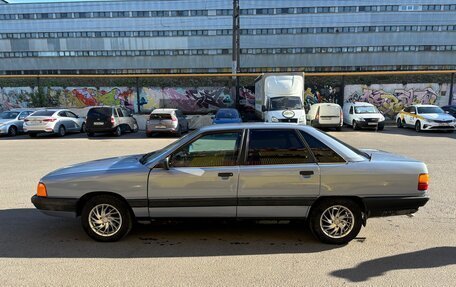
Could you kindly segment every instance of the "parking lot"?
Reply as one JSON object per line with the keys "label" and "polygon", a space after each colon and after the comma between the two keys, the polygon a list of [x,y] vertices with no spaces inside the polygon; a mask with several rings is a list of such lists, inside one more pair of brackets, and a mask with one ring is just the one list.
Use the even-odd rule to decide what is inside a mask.
{"label": "parking lot", "polygon": [[75,134],[64,137],[40,137],[32,139],[25,135],[12,138],[0,137],[0,272],[1,286],[76,285],[84,286],[97,285],[132,286],[136,285],[175,286],[201,285],[218,286],[313,286],[317,285],[338,286],[355,284],[365,286],[453,286],[456,272],[456,133],[417,133],[411,129],[399,129],[387,126],[383,132],[343,130],[329,133],[354,146],[374,148],[401,154],[424,161],[428,167],[431,179],[430,189],[431,201],[413,217],[402,216],[370,219],[357,238],[346,246],[324,245],[315,240],[307,229],[300,225],[231,223],[227,224],[157,224],[136,226],[130,235],[120,242],[105,244],[96,242],[87,237],[80,225],[79,219],[65,219],[46,216],[34,209],[30,201],[40,177],[57,168],[80,162],[107,157],[149,152],[175,141],[175,137],[146,138],[144,132],[126,134],[119,138],[100,136],[88,139],[85,134]]}

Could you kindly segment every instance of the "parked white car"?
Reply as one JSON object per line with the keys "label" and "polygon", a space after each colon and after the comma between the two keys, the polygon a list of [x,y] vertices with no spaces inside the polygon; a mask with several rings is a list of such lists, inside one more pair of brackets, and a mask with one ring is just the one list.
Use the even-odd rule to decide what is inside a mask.
{"label": "parked white car", "polygon": [[345,103],[343,107],[343,121],[345,125],[352,126],[355,131],[362,128],[372,128],[380,130],[384,130],[384,124],[385,118],[378,110],[375,106],[369,103],[363,102],[356,102],[354,103]]}
{"label": "parked white car", "polygon": [[433,105],[414,105],[407,107],[399,112],[396,117],[396,123],[399,128],[406,127],[410,127],[414,128],[418,132],[428,130],[443,130],[449,132],[453,132],[456,128],[456,119],[452,116],[444,112],[444,110],[437,106]]}
{"label": "parked white car", "polygon": [[343,116],[342,109],[339,104],[331,103],[316,103],[318,104],[313,104],[307,114],[307,124],[317,128],[336,128],[336,130],[340,131],[343,124]]}
{"label": "parked white car", "polygon": [[41,133],[56,134],[63,137],[66,133],[73,132],[85,132],[85,119],[78,116],[69,110],[65,109],[46,109],[44,110],[39,110],[33,113],[24,120],[24,127],[23,125],[24,132],[28,133],[30,137],[35,137]]}

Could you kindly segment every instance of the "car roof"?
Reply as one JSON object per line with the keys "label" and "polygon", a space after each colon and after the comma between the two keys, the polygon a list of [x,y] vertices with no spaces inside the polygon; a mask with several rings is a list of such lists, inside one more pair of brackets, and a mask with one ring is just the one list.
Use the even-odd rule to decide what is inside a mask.
{"label": "car roof", "polygon": [[10,112],[17,112],[32,111],[36,111],[32,109],[22,108],[14,108],[16,109],[7,110]]}
{"label": "car roof", "polygon": [[351,105],[358,106],[374,106],[373,104],[366,102],[355,102],[350,104],[353,104]]}
{"label": "car roof", "polygon": [[304,129],[312,129],[310,126],[300,125],[289,123],[269,123],[255,122],[250,123],[235,123],[231,124],[213,125],[203,127],[200,129],[202,132],[211,131],[223,130],[244,129],[283,129],[288,128],[297,129],[295,128]]}
{"label": "car roof", "polygon": [[437,105],[423,104],[415,104],[410,106],[419,107],[438,107]]}
{"label": "car roof", "polygon": [[151,112],[154,113],[169,113],[177,111],[179,109],[165,108],[161,108],[159,109],[155,109]]}
{"label": "car roof", "polygon": [[316,103],[311,105],[312,106],[318,106],[327,105],[331,105],[340,106],[339,104],[335,103]]}

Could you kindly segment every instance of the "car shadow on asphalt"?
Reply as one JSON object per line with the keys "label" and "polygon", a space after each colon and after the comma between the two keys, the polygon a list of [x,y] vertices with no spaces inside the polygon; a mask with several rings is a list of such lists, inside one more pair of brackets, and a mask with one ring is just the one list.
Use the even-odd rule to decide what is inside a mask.
{"label": "car shadow on asphalt", "polygon": [[162,222],[145,225],[138,224],[127,237],[116,243],[99,243],[89,238],[82,229],[79,219],[51,217],[43,214],[35,209],[14,209],[0,210],[0,258],[146,258],[250,255],[301,253],[314,253],[339,248],[343,246],[321,244],[315,240],[309,231],[300,224],[268,224],[207,222],[203,223],[166,223]]}
{"label": "car shadow on asphalt", "polygon": [[456,264],[456,247],[446,246],[441,247],[436,247],[413,252],[384,257],[363,262],[353,268],[344,269],[335,271],[329,274],[335,277],[346,279],[352,282],[363,282],[368,280],[371,278],[381,276],[390,271],[405,269],[405,270],[441,267]]}

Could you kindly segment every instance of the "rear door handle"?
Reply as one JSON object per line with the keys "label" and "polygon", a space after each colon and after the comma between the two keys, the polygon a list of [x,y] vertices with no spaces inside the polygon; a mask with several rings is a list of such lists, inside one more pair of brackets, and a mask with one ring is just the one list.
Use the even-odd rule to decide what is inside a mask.
{"label": "rear door handle", "polygon": [[225,173],[218,173],[218,176],[221,177],[232,177],[233,175],[233,173],[229,172]]}
{"label": "rear door handle", "polygon": [[300,175],[303,176],[310,176],[314,174],[314,172],[312,171],[300,171]]}

